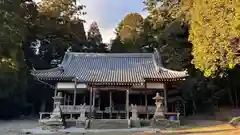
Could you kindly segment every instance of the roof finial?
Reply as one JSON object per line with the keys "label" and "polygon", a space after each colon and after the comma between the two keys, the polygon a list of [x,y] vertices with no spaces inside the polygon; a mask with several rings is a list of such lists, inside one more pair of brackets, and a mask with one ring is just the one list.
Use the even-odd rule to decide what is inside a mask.
{"label": "roof finial", "polygon": [[62,65],[58,65],[59,67],[60,72],[63,73],[64,73],[64,69]]}
{"label": "roof finial", "polygon": [[154,48],[154,52],[153,55],[154,53],[154,58],[156,62],[157,66],[162,66],[163,65],[162,62],[161,56],[157,48]]}
{"label": "roof finial", "polygon": [[72,52],[72,46],[70,46],[69,48],[68,46],[67,52]]}
{"label": "roof finial", "polygon": [[154,53],[159,53],[157,49],[157,48],[154,47]]}
{"label": "roof finial", "polygon": [[32,70],[35,71],[37,70],[32,66]]}

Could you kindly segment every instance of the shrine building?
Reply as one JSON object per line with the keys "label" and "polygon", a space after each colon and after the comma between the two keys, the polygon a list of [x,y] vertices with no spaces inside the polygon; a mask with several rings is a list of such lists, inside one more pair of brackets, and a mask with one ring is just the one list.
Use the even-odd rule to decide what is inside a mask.
{"label": "shrine building", "polygon": [[79,106],[85,104],[87,108],[86,111],[88,117],[95,118],[104,118],[113,119],[117,118],[128,119],[131,115],[131,104],[136,105],[140,116],[146,118],[150,118],[154,114],[155,106],[153,98],[158,91],[164,99],[163,105],[168,112],[180,112],[184,113],[185,108],[183,100],[180,95],[172,96],[171,98],[171,93],[178,93],[178,91],[171,88],[171,83],[183,80],[188,76],[186,71],[176,71],[164,68],[159,53],[156,49],[153,53],[86,53],[66,52],[61,64],[57,67],[45,70],[33,70],[31,73],[36,79],[44,82],[55,81],[55,97],[59,91],[61,92],[63,97],[62,110],[65,114],[69,114],[71,118],[74,114],[78,114]]}

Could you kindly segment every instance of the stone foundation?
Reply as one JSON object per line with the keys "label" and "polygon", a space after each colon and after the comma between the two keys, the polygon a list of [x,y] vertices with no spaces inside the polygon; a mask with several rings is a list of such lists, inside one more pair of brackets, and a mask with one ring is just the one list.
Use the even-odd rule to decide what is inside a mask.
{"label": "stone foundation", "polygon": [[130,127],[139,128],[141,127],[141,121],[139,120],[130,120]]}
{"label": "stone foundation", "polygon": [[128,124],[129,125],[128,121],[130,120],[124,119],[92,119],[89,124],[90,125],[89,128],[92,129],[124,129],[129,128]]}
{"label": "stone foundation", "polygon": [[77,121],[76,124],[76,128],[87,128],[86,123],[86,121]]}

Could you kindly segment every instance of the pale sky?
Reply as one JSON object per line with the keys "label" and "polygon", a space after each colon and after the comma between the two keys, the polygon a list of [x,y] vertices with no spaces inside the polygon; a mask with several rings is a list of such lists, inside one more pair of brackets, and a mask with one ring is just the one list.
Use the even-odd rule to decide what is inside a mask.
{"label": "pale sky", "polygon": [[86,5],[86,8],[83,10],[87,12],[87,14],[82,18],[87,22],[84,24],[85,26],[86,33],[89,28],[89,25],[95,20],[98,24],[103,38],[103,42],[105,43],[109,43],[110,39],[111,39],[115,37],[114,31],[119,22],[129,13],[134,12],[140,13],[143,17],[145,17],[147,13],[142,10],[144,6],[143,2],[142,1],[144,0],[80,0],[80,3]]}
{"label": "pale sky", "polygon": [[[143,9],[144,7],[143,0],[77,0],[77,4],[78,3],[85,5],[87,7],[83,10],[88,13],[82,17],[86,22],[85,25],[84,23],[86,33],[91,23],[95,21],[98,23],[103,40],[104,43],[109,43],[111,39],[115,37],[114,31],[116,27],[123,18],[129,13],[140,13],[144,18],[147,14]],[[40,2],[42,0],[33,0],[36,2]]]}

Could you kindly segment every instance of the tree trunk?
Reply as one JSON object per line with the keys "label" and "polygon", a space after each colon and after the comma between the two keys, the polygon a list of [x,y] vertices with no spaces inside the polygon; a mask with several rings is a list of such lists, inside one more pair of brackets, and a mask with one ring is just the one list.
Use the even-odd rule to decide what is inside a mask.
{"label": "tree trunk", "polygon": [[195,100],[192,100],[193,106],[193,114],[196,114],[196,109],[197,109],[196,105]]}
{"label": "tree trunk", "polygon": [[235,107],[238,108],[238,93],[236,89],[237,88],[234,88],[235,98]]}
{"label": "tree trunk", "polygon": [[235,106],[234,103],[231,90],[230,88],[227,88],[229,99],[232,105],[233,108]]}

